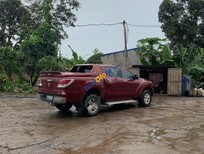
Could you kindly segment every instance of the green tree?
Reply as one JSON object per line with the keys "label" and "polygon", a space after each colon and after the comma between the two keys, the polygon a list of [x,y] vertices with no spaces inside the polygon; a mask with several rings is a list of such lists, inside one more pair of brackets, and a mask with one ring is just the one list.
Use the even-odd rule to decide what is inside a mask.
{"label": "green tree", "polygon": [[68,70],[68,67],[66,66],[67,64],[65,60],[65,58],[60,58],[51,56],[47,56],[42,58],[37,62],[37,67],[38,67],[40,71],[64,71]]}
{"label": "green tree", "polygon": [[[68,16],[64,19],[59,18],[58,20],[54,20],[56,14],[52,13],[60,11],[59,8],[58,4],[53,3],[57,1],[47,0],[43,0],[45,1],[38,1],[40,5],[38,6],[41,7],[42,5],[42,12],[41,12],[43,16],[42,20],[36,22],[40,22],[35,26],[40,25],[37,29],[33,31],[28,39],[23,42],[21,46],[21,50],[25,58],[26,59],[24,63],[25,71],[29,76],[31,85],[34,86],[38,78],[39,73],[41,69],[43,68],[39,66],[45,66],[45,65],[48,61],[48,59],[52,60],[51,62],[55,61],[56,62],[60,62],[58,66],[54,65],[51,65],[57,69],[57,67],[62,64],[61,62],[57,60],[58,50],[58,45],[59,45],[62,38],[63,38],[61,32],[60,25],[62,26],[61,28],[63,28],[63,24],[64,20],[68,21],[69,18],[71,22],[72,20],[72,16]],[[69,2],[65,1],[71,6],[71,2]],[[60,1],[60,5],[61,3],[64,1]],[[70,7],[68,11],[71,11]],[[56,26],[55,22],[58,22]],[[64,11],[66,12],[66,8],[64,8],[65,10]],[[63,13],[62,16],[59,16],[63,18]],[[36,5],[36,0],[35,3]],[[36,13],[35,11],[34,14]]]}
{"label": "green tree", "polygon": [[[76,17],[74,13],[73,14],[73,10],[78,10],[80,3],[76,0],[58,0],[60,1],[52,0],[41,0],[43,1],[37,0],[27,0],[31,5],[29,6],[30,10],[32,13],[32,17],[34,20],[34,27],[39,27],[44,21],[49,20],[49,24],[51,24],[55,30],[59,32],[59,35],[61,39],[68,38],[68,35],[64,28],[65,27],[73,26],[75,21],[76,21]],[[49,14],[45,13],[45,12],[49,10]]]}
{"label": "green tree", "polygon": [[96,49],[93,51],[93,55],[88,58],[85,62],[85,63],[90,64],[102,64],[101,56],[104,55],[100,52],[98,51],[100,50]]}
{"label": "green tree", "polygon": [[178,67],[182,68],[182,70],[183,74],[187,74],[187,75],[191,76],[194,82],[194,85],[197,87],[203,86],[203,84],[200,79],[204,73],[204,50],[201,48],[196,48],[193,46],[189,48],[183,48],[182,46],[182,50],[178,53],[175,54],[173,58],[176,65]]}
{"label": "green tree", "polygon": [[162,28],[166,36],[170,41],[171,48],[176,52],[181,51],[181,44],[183,48],[188,48],[193,45],[192,44],[192,43],[196,45],[195,47],[199,47],[204,48],[204,1],[202,0],[176,0],[178,1],[170,0],[164,0],[160,7],[158,15],[159,15],[159,20],[162,24],[161,28]]}
{"label": "green tree", "polygon": [[138,45],[136,46],[140,49],[136,52],[139,54],[141,63],[144,65],[174,65],[174,62],[172,58],[172,54],[171,51],[168,46],[167,43],[166,39],[154,38],[145,38],[147,39],[142,39],[138,41]]}
{"label": "green tree", "polygon": [[30,82],[32,86],[34,86],[38,78],[39,73],[40,71],[38,67],[36,67],[38,61],[42,58],[46,56],[50,56],[57,57],[58,51],[58,45],[60,41],[60,40],[57,33],[51,28],[49,24],[45,22],[42,26],[41,26],[35,31],[33,33],[30,37],[21,44],[21,51],[24,58],[24,69],[26,73],[27,74],[28,74],[30,78]]}
{"label": "green tree", "polygon": [[19,53],[17,53],[10,47],[1,47],[0,50],[0,70],[1,72],[5,72],[9,78],[10,79],[11,79],[12,74],[17,74],[20,80],[23,80],[22,66],[20,65],[19,58]]}
{"label": "green tree", "polygon": [[30,17],[30,13],[26,8],[21,2],[20,0],[0,0],[0,46],[13,46],[17,47],[21,41],[25,38],[30,28],[32,22]]}
{"label": "green tree", "polygon": [[200,79],[204,73],[204,50],[201,48],[195,48],[197,47],[192,45],[192,46],[188,48],[181,47],[181,51],[174,53],[169,49],[169,46],[165,39],[153,38],[147,38],[145,39],[139,40],[138,43],[139,51],[136,52],[140,55],[140,59],[143,65],[169,65],[181,68],[182,68],[183,75],[184,74],[191,76],[193,80],[196,87],[201,87],[204,85],[203,84]]}

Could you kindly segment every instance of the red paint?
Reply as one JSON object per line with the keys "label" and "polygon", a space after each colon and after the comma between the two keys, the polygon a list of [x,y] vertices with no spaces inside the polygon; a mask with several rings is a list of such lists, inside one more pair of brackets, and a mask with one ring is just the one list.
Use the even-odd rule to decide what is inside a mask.
{"label": "red paint", "polygon": [[[76,65],[79,66],[93,66],[92,70],[89,72],[41,72],[39,82],[41,86],[37,87],[40,94],[50,95],[55,96],[61,96],[66,97],[67,103],[74,104],[78,103],[83,102],[86,93],[94,90],[98,92],[101,98],[101,101],[104,102],[114,100],[137,99],[138,99],[145,88],[147,88],[153,93],[153,87],[152,82],[141,78],[137,79],[128,79],[117,77],[110,77],[107,75],[104,79],[104,75],[102,75],[105,71],[106,68],[113,68],[116,66],[110,65],[88,64]],[[98,74],[101,81],[99,82],[94,82]],[[90,88],[85,86],[92,84]]]}

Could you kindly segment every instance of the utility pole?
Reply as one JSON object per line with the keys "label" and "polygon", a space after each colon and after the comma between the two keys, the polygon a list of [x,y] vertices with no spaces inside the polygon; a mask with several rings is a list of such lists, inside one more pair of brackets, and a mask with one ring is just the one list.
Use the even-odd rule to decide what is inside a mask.
{"label": "utility pole", "polygon": [[126,21],[124,19],[123,23],[124,31],[124,39],[125,49],[127,52],[127,32],[126,25]]}
{"label": "utility pole", "polygon": [[123,55],[125,58],[125,67],[127,68],[128,55],[127,48],[127,24],[125,20],[123,21],[124,35],[124,41],[125,47],[125,51]]}

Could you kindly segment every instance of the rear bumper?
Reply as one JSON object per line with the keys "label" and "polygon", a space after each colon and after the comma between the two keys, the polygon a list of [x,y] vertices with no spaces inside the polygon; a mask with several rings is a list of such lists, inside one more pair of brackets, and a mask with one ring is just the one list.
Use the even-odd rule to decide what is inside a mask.
{"label": "rear bumper", "polygon": [[53,103],[54,104],[66,104],[67,100],[66,102],[66,97],[58,96],[49,95],[45,94],[39,94],[41,93],[37,94],[37,96],[40,100]]}

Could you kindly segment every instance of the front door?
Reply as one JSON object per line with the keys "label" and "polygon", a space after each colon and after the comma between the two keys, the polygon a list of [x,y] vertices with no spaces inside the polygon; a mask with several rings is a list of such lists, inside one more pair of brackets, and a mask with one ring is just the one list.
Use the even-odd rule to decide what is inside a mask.
{"label": "front door", "polygon": [[107,77],[105,79],[105,84],[106,96],[106,100],[108,101],[119,100],[123,98],[123,88],[122,88],[124,84],[124,82],[122,78],[121,79],[122,73],[120,68],[115,69],[111,67],[105,69]]}
{"label": "front door", "polygon": [[[105,80],[106,98],[107,101],[116,100],[129,99],[134,98],[136,90],[139,84],[139,81],[138,83],[136,79],[135,81],[134,75],[128,71],[124,71],[118,68],[118,69],[114,71],[112,70],[108,72],[109,71],[105,71],[107,72],[107,76]],[[112,68],[107,68],[110,69]]]}
{"label": "front door", "polygon": [[123,83],[123,97],[126,99],[130,99],[135,97],[136,95],[136,91],[139,85],[139,80],[135,78],[135,77],[132,73],[127,70],[123,70],[122,73],[122,78],[124,82]]}

